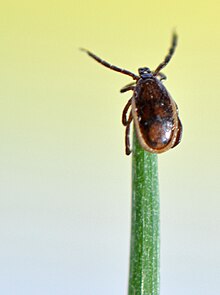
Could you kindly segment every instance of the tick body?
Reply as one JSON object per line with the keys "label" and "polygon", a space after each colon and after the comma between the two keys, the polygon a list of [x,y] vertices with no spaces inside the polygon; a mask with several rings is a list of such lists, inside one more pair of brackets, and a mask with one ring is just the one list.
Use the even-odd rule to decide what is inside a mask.
{"label": "tick body", "polygon": [[182,125],[178,113],[178,109],[176,104],[164,86],[162,80],[167,78],[159,71],[165,67],[170,60],[174,52],[177,42],[177,35],[173,33],[172,45],[167,56],[165,58],[163,62],[153,71],[146,67],[138,69],[139,75],[136,75],[131,72],[112,65],[101,59],[89,51],[82,48],[82,50],[87,52],[89,56],[105,66],[115,71],[117,71],[130,76],[136,81],[127,85],[121,89],[121,93],[132,90],[133,94],[124,108],[122,116],[122,124],[126,127],[125,134],[125,139],[126,153],[128,156],[131,152],[130,143],[130,125],[133,119],[136,132],[140,145],[147,151],[153,153],[162,153],[178,145],[181,140],[182,132]]}
{"label": "tick body", "polygon": [[153,153],[160,153],[164,152],[178,144],[180,140],[180,133],[182,129],[178,114],[177,106],[159,79],[153,76],[151,78],[143,79],[139,79],[134,90],[134,94],[131,101],[132,109],[132,115],[134,122],[137,135],[141,146],[146,150]]}

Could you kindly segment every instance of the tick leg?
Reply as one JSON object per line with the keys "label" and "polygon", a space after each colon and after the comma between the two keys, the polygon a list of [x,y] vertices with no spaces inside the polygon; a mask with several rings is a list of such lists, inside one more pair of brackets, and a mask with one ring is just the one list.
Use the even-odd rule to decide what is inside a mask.
{"label": "tick leg", "polygon": [[130,144],[130,125],[132,121],[133,117],[132,116],[132,112],[130,112],[128,121],[125,132],[125,147],[126,155],[130,155],[131,151]]}
{"label": "tick leg", "polygon": [[126,126],[129,124],[130,115],[131,115],[130,113],[128,120],[127,118],[127,114],[128,110],[131,105],[132,98],[130,99],[129,100],[125,106],[122,114],[122,123],[125,127]]}
{"label": "tick leg", "polygon": [[121,73],[132,77],[134,80],[138,80],[139,78],[140,77],[131,72],[125,69],[120,68],[116,66],[112,65],[104,60],[102,60],[102,59],[91,52],[85,49],[81,48],[81,50],[87,53],[87,54],[98,62],[102,64],[104,66],[113,70]]}
{"label": "tick leg", "polygon": [[130,83],[122,88],[120,91],[122,93],[123,93],[130,90],[134,90],[135,86],[135,84],[137,83],[133,82],[131,83]]}
{"label": "tick leg", "polygon": [[168,78],[162,73],[160,71],[157,75],[160,77],[160,81],[165,80]]}
{"label": "tick leg", "polygon": [[161,69],[165,67],[168,63],[172,57],[174,53],[175,49],[177,45],[177,34],[174,32],[173,34],[171,47],[170,48],[168,54],[165,58],[163,62],[158,66],[154,72],[154,76],[157,76]]}
{"label": "tick leg", "polygon": [[179,144],[181,140],[182,136],[182,128],[183,130],[182,124],[179,118],[178,120],[178,131],[176,139],[173,146],[171,147],[173,148]]}

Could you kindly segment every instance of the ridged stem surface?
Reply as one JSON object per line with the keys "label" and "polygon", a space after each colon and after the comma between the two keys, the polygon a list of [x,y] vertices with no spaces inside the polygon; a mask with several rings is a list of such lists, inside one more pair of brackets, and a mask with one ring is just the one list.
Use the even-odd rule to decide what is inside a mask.
{"label": "ridged stem surface", "polygon": [[138,141],[134,129],[133,134],[132,172],[132,206],[131,229],[130,261],[129,282],[129,295],[159,295],[160,291],[159,285],[160,283],[160,215],[158,177],[158,173],[157,154],[153,154],[145,151],[141,148]]}

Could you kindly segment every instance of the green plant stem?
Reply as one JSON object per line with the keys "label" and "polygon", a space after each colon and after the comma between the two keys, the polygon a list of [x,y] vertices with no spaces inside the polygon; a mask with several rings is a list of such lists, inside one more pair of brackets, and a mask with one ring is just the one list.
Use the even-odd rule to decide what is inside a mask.
{"label": "green plant stem", "polygon": [[157,154],[153,154],[145,151],[141,148],[137,139],[135,130],[134,129],[133,134],[132,174],[132,208],[131,231],[130,262],[129,285],[129,295],[159,295],[160,289],[160,237],[159,198],[158,175]]}

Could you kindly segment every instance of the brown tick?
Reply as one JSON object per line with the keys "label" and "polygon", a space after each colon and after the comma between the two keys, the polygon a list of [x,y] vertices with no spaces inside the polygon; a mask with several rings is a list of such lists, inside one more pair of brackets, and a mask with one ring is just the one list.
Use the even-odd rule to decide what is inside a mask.
{"label": "brown tick", "polygon": [[[131,152],[130,143],[130,125],[133,119],[139,143],[146,151],[153,153],[162,153],[178,145],[181,140],[182,132],[182,125],[178,115],[178,109],[176,104],[164,86],[161,80],[166,79],[166,76],[160,72],[168,63],[173,55],[177,44],[177,36],[174,32],[172,40],[172,44],[168,54],[162,63],[152,72],[148,67],[138,68],[139,76],[129,71],[110,64],[97,56],[88,50],[82,49],[84,51],[91,57],[106,67],[110,69],[132,77],[135,81],[122,88],[120,92],[133,91],[133,94],[127,103],[122,114],[122,124],[126,127],[125,136],[126,153],[128,156]],[[128,116],[127,114],[130,107],[131,109]]]}

